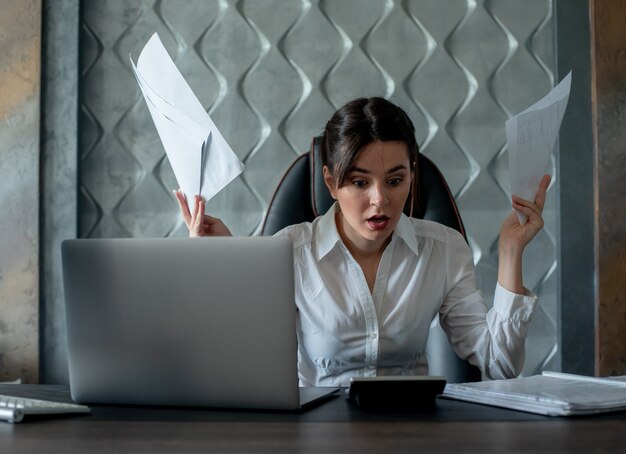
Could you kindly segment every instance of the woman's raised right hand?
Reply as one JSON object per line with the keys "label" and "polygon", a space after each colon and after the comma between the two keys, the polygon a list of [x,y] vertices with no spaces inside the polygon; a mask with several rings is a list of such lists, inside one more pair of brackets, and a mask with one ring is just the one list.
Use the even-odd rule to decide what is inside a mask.
{"label": "woman's raised right hand", "polygon": [[194,198],[193,213],[190,213],[185,195],[180,189],[173,192],[177,200],[185,223],[189,231],[189,237],[195,237],[218,236],[232,236],[232,234],[225,224],[220,219],[204,214],[205,208],[205,203],[201,196],[197,195]]}

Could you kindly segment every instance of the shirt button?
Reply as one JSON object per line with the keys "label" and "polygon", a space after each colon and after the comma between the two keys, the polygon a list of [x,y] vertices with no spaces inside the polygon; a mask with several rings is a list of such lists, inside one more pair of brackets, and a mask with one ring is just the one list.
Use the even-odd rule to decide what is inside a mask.
{"label": "shirt button", "polygon": [[372,339],[376,339],[378,337],[376,333],[372,333],[368,336]]}

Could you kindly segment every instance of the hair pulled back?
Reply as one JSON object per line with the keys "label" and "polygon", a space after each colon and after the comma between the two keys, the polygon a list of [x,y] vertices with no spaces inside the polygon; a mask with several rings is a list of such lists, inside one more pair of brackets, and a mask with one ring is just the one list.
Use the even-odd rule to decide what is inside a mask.
{"label": "hair pulled back", "polygon": [[349,102],[336,111],[326,125],[321,146],[321,154],[322,164],[328,167],[336,185],[341,186],[352,168],[360,152],[365,146],[374,141],[398,141],[406,143],[411,169],[415,169],[415,165],[418,155],[418,147],[415,137],[415,127],[404,110],[387,100],[380,97],[360,98]]}

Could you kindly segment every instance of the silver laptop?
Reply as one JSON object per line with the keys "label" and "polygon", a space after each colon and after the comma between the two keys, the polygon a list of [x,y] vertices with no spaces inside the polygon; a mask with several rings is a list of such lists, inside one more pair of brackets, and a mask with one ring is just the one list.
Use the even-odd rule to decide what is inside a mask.
{"label": "silver laptop", "polygon": [[326,397],[335,390],[324,388],[298,388],[292,244],[288,238],[250,237],[195,239],[89,239],[67,240],[62,245],[71,397],[77,402],[94,403],[192,406],[262,409],[295,410]]}

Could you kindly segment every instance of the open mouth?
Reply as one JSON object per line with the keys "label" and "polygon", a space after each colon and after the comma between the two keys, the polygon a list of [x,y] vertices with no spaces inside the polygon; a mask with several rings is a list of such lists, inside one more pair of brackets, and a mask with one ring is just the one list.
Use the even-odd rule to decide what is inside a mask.
{"label": "open mouth", "polygon": [[371,229],[376,230],[381,230],[386,228],[389,223],[389,219],[391,219],[387,216],[382,215],[378,216],[373,216],[367,219],[367,223]]}

